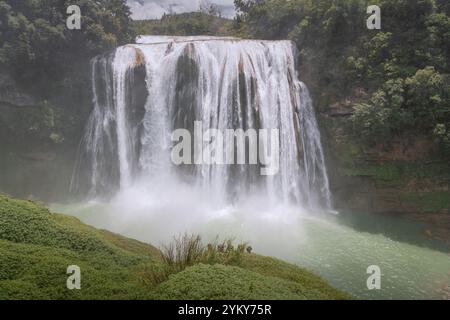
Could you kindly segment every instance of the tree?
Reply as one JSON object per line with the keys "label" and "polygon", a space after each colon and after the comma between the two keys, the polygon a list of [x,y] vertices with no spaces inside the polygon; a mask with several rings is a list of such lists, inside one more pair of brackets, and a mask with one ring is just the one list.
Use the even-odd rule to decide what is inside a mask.
{"label": "tree", "polygon": [[211,0],[201,0],[200,2],[199,11],[208,15],[210,15],[220,17],[222,16],[222,14],[218,6],[210,1]]}
{"label": "tree", "polygon": [[0,65],[19,77],[21,81],[42,81],[43,77],[54,79],[59,78],[67,69],[67,61],[73,63],[93,56],[116,46],[133,40],[134,36],[130,27],[130,12],[125,0],[102,0],[94,1],[86,0],[78,2],[82,13],[82,27],[80,31],[66,29],[67,7],[73,3],[68,0],[32,0],[28,1],[2,0],[0,4]]}

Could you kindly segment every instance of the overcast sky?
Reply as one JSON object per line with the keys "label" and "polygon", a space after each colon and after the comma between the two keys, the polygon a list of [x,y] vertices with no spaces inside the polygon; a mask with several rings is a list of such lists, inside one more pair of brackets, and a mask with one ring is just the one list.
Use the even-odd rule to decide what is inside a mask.
{"label": "overcast sky", "polygon": [[[156,19],[162,17],[163,14],[171,11],[174,13],[190,12],[195,11],[199,8],[199,4],[201,0],[127,0],[132,12],[132,18],[136,20],[147,19]],[[217,4],[224,17],[234,17],[234,9],[233,0],[208,0],[212,3]]]}

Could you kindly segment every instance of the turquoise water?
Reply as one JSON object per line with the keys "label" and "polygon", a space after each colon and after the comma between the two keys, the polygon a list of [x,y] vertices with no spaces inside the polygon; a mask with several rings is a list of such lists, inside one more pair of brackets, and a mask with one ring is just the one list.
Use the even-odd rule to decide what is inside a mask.
{"label": "turquoise water", "polygon": [[[416,244],[395,240],[382,233],[374,232],[362,232],[335,221],[322,221],[312,220],[307,222],[305,229],[309,238],[308,245],[301,247],[294,261],[319,273],[337,287],[352,293],[358,297],[372,299],[438,299],[449,298],[446,292],[450,285],[450,255],[445,252],[432,248],[433,245],[418,232],[413,240]],[[381,270],[381,290],[368,290],[366,283],[368,275],[366,272],[369,265],[378,265]],[[411,238],[412,234],[401,228],[402,235],[398,233],[397,237]],[[406,225],[411,226],[411,232],[415,231],[414,224],[408,221],[404,221]],[[376,227],[377,217],[370,217]],[[390,223],[383,216],[382,223]]]}
{"label": "turquoise water", "polygon": [[[348,214],[330,215],[306,213],[294,208],[280,208],[270,209],[254,206],[250,209],[243,207],[239,209],[229,208],[207,212],[206,208],[183,206],[182,214],[179,207],[172,207],[159,203],[155,206],[148,206],[148,203],[97,203],[93,202],[75,205],[53,205],[52,210],[75,215],[88,224],[122,234],[126,236],[157,245],[170,241],[173,236],[185,232],[193,232],[201,234],[205,239],[213,238],[218,235],[249,242],[257,253],[281,258],[306,268],[319,274],[334,286],[351,293],[358,298],[365,299],[450,299],[450,259],[449,248],[444,245],[427,238],[424,233],[424,226],[411,220],[394,217],[363,214]],[[369,276],[366,269],[372,265],[380,266],[381,272],[381,290],[369,290],[366,283]]]}

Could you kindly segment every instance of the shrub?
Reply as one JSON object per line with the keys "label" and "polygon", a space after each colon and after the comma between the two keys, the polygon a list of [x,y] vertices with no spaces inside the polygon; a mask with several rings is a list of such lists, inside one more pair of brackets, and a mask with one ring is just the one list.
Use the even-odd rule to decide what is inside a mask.
{"label": "shrub", "polygon": [[245,242],[235,246],[232,239],[221,241],[216,238],[214,242],[204,245],[199,235],[193,235],[186,234],[174,238],[173,242],[161,248],[161,257],[162,263],[157,265],[145,266],[142,273],[143,283],[153,287],[167,280],[171,274],[175,274],[184,270],[188,267],[199,264],[215,265],[216,264],[240,266],[242,258],[248,247]]}

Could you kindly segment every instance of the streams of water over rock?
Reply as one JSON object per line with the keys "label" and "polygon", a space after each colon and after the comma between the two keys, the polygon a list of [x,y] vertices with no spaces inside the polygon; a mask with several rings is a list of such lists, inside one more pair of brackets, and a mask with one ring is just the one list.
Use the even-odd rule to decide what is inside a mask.
{"label": "streams of water over rock", "polygon": [[[92,75],[94,107],[82,144],[77,169],[72,184],[73,191],[90,190],[90,196],[112,194],[138,183],[160,180],[180,179],[200,188],[208,197],[223,198],[225,202],[235,202],[251,193],[256,193],[272,199],[274,203],[295,203],[305,207],[331,209],[331,197],[319,130],[307,88],[298,78],[296,70],[296,47],[289,41],[262,41],[207,37],[140,37],[137,44],[120,47],[112,53],[96,57],[92,63]],[[176,166],[171,162],[172,132],[177,129],[187,129],[194,134],[194,121],[201,121],[204,130],[251,129],[279,129],[279,172],[273,176],[261,176],[259,165],[216,165],[200,164],[189,166]]]}

